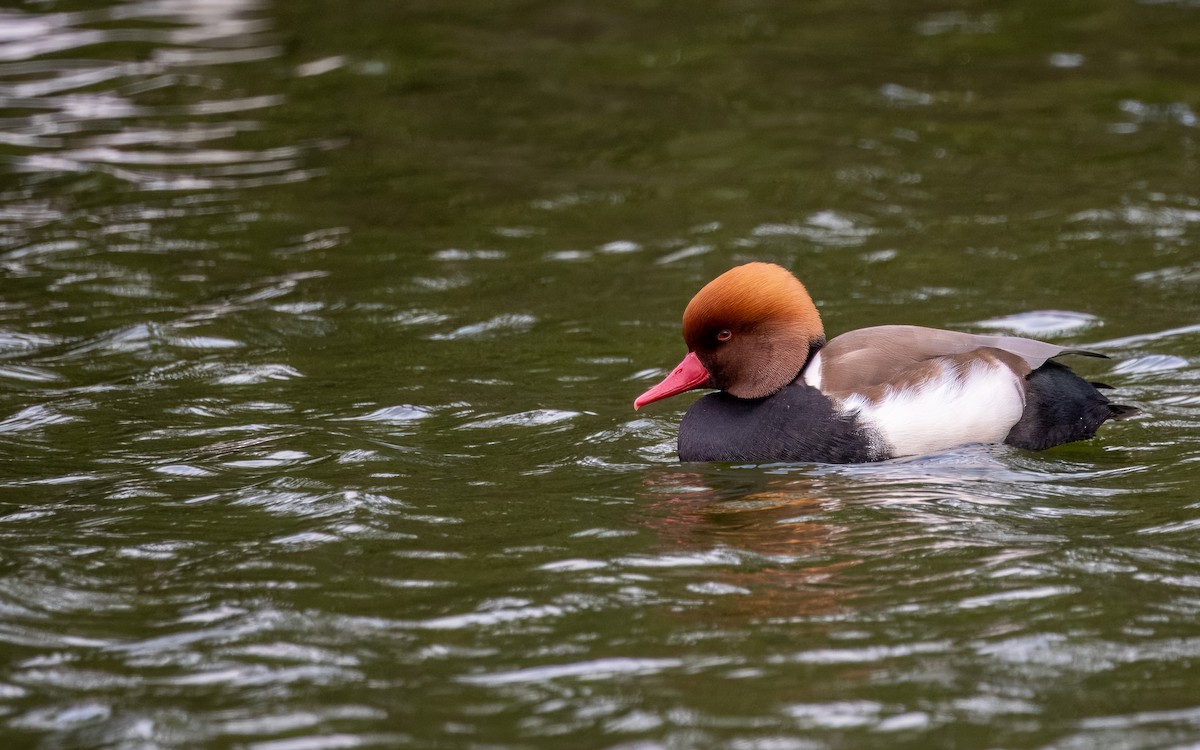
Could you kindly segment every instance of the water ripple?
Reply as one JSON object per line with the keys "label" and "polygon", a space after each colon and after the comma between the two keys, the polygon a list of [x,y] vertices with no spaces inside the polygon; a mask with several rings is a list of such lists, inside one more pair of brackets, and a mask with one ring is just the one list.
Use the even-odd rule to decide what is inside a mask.
{"label": "water ripple", "polygon": [[[0,18],[0,62],[0,87],[0,107],[12,113],[0,121],[0,142],[16,150],[11,167],[15,172],[43,176],[50,174],[103,174],[150,191],[205,190],[256,186],[307,179],[313,172],[303,166],[303,149],[294,145],[252,150],[217,145],[258,126],[252,121],[197,121],[277,107],[285,100],[277,93],[210,99],[212,76],[203,74],[204,69],[262,61],[281,53],[255,1],[185,5],[175,0],[144,0],[83,12],[33,13],[5,10]],[[147,60],[62,59],[63,53],[75,53],[116,43],[147,48]],[[183,104],[151,104],[165,88],[181,93]],[[111,122],[159,120],[160,126],[136,125],[111,132]]]}
{"label": "water ripple", "polygon": [[481,685],[502,685],[527,682],[538,683],[556,679],[576,677],[592,680],[600,680],[623,675],[652,674],[682,666],[683,662],[677,659],[662,659],[607,658],[577,663],[545,666],[483,675],[469,675],[458,678],[463,682]]}

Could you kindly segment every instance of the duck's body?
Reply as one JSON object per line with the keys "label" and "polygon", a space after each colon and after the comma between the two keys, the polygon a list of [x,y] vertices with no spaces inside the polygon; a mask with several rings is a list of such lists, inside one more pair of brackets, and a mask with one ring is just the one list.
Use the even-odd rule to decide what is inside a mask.
{"label": "duck's body", "polygon": [[724,461],[856,463],[933,452],[972,442],[1003,443],[1034,450],[1092,437],[1103,421],[1137,412],[1131,408],[1113,404],[1091,384],[1051,358],[1064,354],[1098,355],[1021,337],[979,335],[911,326],[882,326],[847,332],[826,343],[820,319],[804,287],[786,270],[773,264],[751,263],[723,274],[699,292],[685,311],[684,330],[690,353],[671,375],[637,399],[635,407],[694,388],[713,387],[720,391],[700,399],[684,417],[679,431],[679,456],[684,461]]}

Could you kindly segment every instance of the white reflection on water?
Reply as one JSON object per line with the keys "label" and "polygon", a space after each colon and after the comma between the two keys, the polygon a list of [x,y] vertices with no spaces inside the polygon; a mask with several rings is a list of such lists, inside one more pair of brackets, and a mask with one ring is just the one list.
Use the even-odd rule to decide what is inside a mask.
{"label": "white reflection on water", "polygon": [[584,679],[603,679],[618,675],[643,674],[650,674],[682,666],[684,662],[678,659],[650,658],[607,658],[576,663],[550,665],[499,673],[464,676],[458,679],[462,682],[483,685],[501,685],[526,682],[539,683],[549,680],[567,677],[576,677]]}
{"label": "white reflection on water", "polygon": [[1077,332],[1103,323],[1095,316],[1082,312],[1058,310],[1039,310],[993,318],[976,323],[980,327],[1014,332],[1026,336],[1050,336]]}

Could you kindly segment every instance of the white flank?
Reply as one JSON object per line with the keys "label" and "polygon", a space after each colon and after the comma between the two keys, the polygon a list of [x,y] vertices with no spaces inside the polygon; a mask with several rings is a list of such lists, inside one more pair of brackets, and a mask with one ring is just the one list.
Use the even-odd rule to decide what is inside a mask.
{"label": "white flank", "polygon": [[1019,376],[1003,364],[981,361],[971,365],[962,377],[956,377],[954,367],[942,366],[940,373],[915,388],[889,389],[880,401],[874,402],[858,394],[851,395],[840,403],[841,410],[855,413],[862,422],[879,434],[886,443],[892,456],[905,456],[933,452],[972,442],[1002,442],[1023,412],[1025,401],[1023,385]]}
{"label": "white flank", "polygon": [[812,358],[802,373],[803,379],[806,384],[819,390],[822,382],[821,365],[822,354],[819,350]]}

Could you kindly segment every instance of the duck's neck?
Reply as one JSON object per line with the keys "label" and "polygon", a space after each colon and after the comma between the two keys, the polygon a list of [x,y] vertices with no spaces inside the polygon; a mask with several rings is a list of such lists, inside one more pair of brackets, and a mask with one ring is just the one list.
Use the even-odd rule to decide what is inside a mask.
{"label": "duck's neck", "polygon": [[826,339],[823,333],[810,340],[807,356],[797,375],[802,374],[809,366],[816,356],[826,343]]}
{"label": "duck's neck", "polygon": [[805,362],[805,367],[820,350],[827,343],[825,335],[822,333],[810,340],[809,345],[808,357]]}

